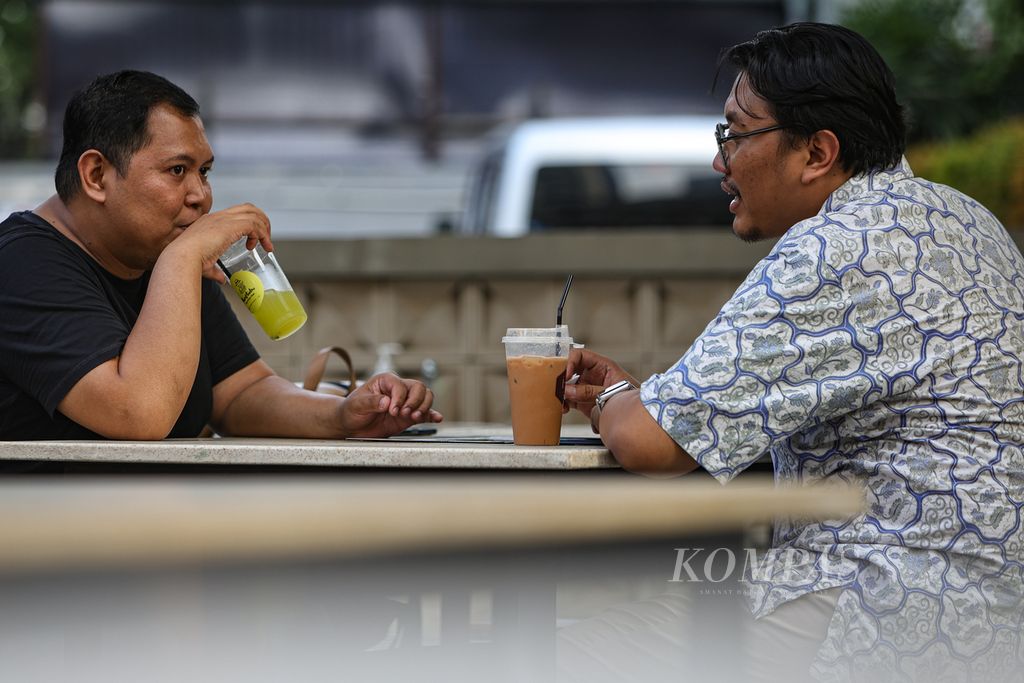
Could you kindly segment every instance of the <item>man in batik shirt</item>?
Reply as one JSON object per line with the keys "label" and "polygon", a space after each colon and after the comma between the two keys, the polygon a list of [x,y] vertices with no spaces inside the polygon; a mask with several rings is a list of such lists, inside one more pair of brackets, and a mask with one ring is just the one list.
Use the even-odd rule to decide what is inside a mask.
{"label": "man in batik shirt", "polygon": [[[1024,258],[1001,224],[982,205],[953,189],[915,177],[903,156],[904,126],[889,69],[863,37],[837,26],[798,24],[766,32],[726,52],[725,59],[738,70],[717,135],[719,152],[713,163],[731,200],[734,233],[746,240],[780,238],[770,254],[760,262],[676,365],[640,384],[612,361],[589,351],[574,351],[567,371],[583,377],[565,393],[589,417],[605,443],[626,469],[651,474],[682,474],[701,467],[724,484],[767,453],[780,483],[803,484],[832,480],[858,484],[866,489],[867,511],[851,520],[819,522],[780,521],[765,560],[747,579],[753,612],[763,630],[788,626],[774,616],[780,607],[814,606],[826,616],[774,655],[817,679],[1019,680],[1021,656],[1024,467]],[[598,393],[625,379],[640,391],[617,390],[594,404]]]}

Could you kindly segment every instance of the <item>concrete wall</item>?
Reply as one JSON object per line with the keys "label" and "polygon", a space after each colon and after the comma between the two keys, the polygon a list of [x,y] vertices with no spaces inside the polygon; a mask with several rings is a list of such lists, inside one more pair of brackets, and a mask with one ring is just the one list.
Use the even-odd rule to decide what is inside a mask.
{"label": "concrete wall", "polygon": [[[746,245],[725,229],[720,231],[598,232],[539,234],[516,240],[449,237],[346,241],[278,241],[277,255],[308,311],[310,320],[301,331],[284,341],[270,342],[232,294],[228,297],[263,357],[282,375],[299,381],[313,352],[326,345],[341,345],[350,351],[362,377],[373,367],[378,343],[397,342],[405,348],[395,359],[400,374],[417,378],[424,358],[436,360],[440,374],[434,385],[440,408],[450,420],[507,422],[508,405],[502,336],[508,326],[552,326],[565,278],[571,271],[576,278],[562,317],[577,340],[616,359],[640,379],[671,366],[715,315],[756,261],[769,251],[771,244]],[[328,368],[328,375],[340,376],[340,361]]]}

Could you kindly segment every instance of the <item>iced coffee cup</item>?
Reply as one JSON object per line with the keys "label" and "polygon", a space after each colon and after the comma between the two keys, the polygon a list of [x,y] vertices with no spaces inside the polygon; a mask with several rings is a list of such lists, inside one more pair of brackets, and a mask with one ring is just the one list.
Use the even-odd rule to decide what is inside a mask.
{"label": "iced coffee cup", "polygon": [[560,438],[565,371],[573,341],[568,335],[567,325],[551,328],[509,328],[502,340],[505,346],[514,444],[519,445],[558,445]]}
{"label": "iced coffee cup", "polygon": [[307,315],[273,254],[266,251],[258,243],[254,249],[246,249],[246,239],[242,238],[231,246],[221,257],[220,264],[225,271],[231,286],[271,340],[284,339],[302,327],[307,319]]}

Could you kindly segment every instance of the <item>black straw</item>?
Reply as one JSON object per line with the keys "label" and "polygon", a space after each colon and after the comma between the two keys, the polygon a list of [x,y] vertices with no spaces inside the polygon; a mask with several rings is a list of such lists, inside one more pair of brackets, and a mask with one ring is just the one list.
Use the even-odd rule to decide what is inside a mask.
{"label": "black straw", "polygon": [[556,326],[561,326],[562,320],[563,308],[572,283],[574,275],[570,274],[566,281],[561,299],[557,311]]}
{"label": "black straw", "polygon": [[231,281],[231,273],[226,267],[220,259],[217,259],[216,263],[221,270],[224,274],[229,282]]}

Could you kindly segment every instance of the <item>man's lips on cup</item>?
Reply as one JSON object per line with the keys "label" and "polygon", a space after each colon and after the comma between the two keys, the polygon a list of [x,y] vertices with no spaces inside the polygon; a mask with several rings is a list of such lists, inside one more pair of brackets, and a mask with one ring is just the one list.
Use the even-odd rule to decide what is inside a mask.
{"label": "man's lips on cup", "polygon": [[200,212],[190,219],[185,218],[175,222],[175,226],[183,229],[187,229],[189,227],[194,223],[206,214]]}

